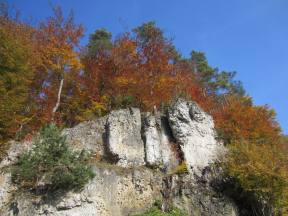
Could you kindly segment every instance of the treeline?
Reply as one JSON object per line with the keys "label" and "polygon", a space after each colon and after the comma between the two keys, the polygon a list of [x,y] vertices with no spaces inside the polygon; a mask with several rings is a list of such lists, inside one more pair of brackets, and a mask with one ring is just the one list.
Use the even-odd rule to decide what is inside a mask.
{"label": "treeline", "polygon": [[240,82],[234,79],[236,72],[222,71],[209,65],[203,52],[192,51],[190,58],[183,57],[173,45],[173,41],[165,37],[163,31],[152,22],[147,22],[133,29],[129,32],[125,32],[113,39],[111,33],[105,29],[99,29],[90,35],[88,44],[83,47],[79,47],[79,42],[84,33],[83,26],[75,24],[72,14],[65,17],[59,7],[53,8],[55,14],[36,25],[30,25],[8,13],[9,9],[7,4],[2,4],[0,18],[0,139],[3,144],[10,139],[28,139],[34,132],[47,123],[54,122],[63,127],[70,127],[82,121],[107,114],[110,110],[123,107],[134,106],[140,107],[144,112],[155,108],[163,110],[173,100],[178,97],[184,97],[196,101],[203,109],[214,117],[219,136],[230,150],[228,160],[224,162],[228,173],[240,187],[257,198],[268,200],[275,213],[284,214],[288,198],[287,140],[282,137],[280,128],[275,119],[275,112],[266,106],[255,106],[251,98],[245,92]]}

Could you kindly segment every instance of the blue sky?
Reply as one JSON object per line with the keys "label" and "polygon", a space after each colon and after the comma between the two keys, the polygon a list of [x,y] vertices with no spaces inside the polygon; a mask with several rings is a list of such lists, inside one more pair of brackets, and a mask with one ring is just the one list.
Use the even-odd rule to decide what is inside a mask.
{"label": "blue sky", "polygon": [[260,105],[267,104],[276,110],[278,119],[285,134],[288,134],[288,49],[288,0],[282,0],[185,0],[81,0],[7,0],[18,8],[24,18],[33,17],[33,22],[35,23],[51,14],[50,3],[62,6],[64,12],[74,11],[77,22],[85,26],[86,32],[82,44],[87,43],[88,35],[98,28],[105,27],[115,35],[135,27],[146,21],[156,21],[157,25],[163,29],[168,37],[172,37],[176,46],[184,56],[188,56],[191,50],[204,51],[210,64],[223,70],[237,71],[237,79],[242,81],[246,90],[254,99],[255,104]]}

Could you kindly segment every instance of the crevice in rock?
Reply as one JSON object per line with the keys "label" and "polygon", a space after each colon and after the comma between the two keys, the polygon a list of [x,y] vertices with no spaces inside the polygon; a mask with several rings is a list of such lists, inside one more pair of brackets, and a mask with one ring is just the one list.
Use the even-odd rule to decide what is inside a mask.
{"label": "crevice in rock", "polygon": [[107,162],[109,162],[113,164],[115,164],[120,160],[119,156],[114,154],[111,152],[110,151],[108,147],[108,142],[109,130],[108,123],[107,125],[108,120],[106,120],[105,128],[105,132],[102,135],[103,142],[104,146],[104,155],[103,160]]}
{"label": "crevice in rock", "polygon": [[146,166],[150,167],[149,166],[149,164],[147,162],[147,146],[145,132],[146,121],[147,115],[146,117],[147,113],[141,113],[141,138],[143,142],[144,146],[144,160],[146,164]]}
{"label": "crevice in rock", "polygon": [[161,120],[161,126],[163,127],[163,131],[168,135],[169,141],[171,145],[171,150],[175,153],[177,158],[178,158],[180,164],[185,160],[183,151],[182,150],[180,145],[176,140],[176,139],[173,134],[173,132],[168,119],[166,116],[161,116],[160,122]]}
{"label": "crevice in rock", "polygon": [[172,209],[173,205],[173,197],[172,188],[173,176],[171,175],[163,178],[162,183],[162,192],[161,190],[162,196],[162,204],[161,208],[163,212],[168,212]]}

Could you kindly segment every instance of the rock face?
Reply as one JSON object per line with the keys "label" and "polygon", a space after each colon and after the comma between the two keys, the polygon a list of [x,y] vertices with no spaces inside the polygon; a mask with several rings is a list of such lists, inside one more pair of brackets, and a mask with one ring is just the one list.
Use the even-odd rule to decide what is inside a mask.
{"label": "rock face", "polygon": [[179,143],[184,155],[186,162],[191,173],[195,172],[194,173],[198,175],[201,175],[202,170],[210,164],[216,161],[219,157],[224,151],[223,146],[218,142],[216,140],[214,128],[214,123],[212,117],[205,113],[195,102],[179,99],[169,108],[168,115],[169,123],[172,129],[173,134],[178,143]]}
{"label": "rock face", "polygon": [[[225,151],[223,146],[216,141],[213,121],[211,117],[205,113],[193,102],[179,99],[168,109],[168,113],[140,113],[140,109],[134,108],[117,110],[104,117],[82,123],[72,128],[63,131],[71,148],[79,150],[84,149],[91,151],[97,156],[97,161],[92,165],[96,176],[82,191],[51,195],[44,200],[31,196],[31,192],[19,192],[16,185],[12,184],[8,167],[17,161],[19,155],[31,147],[31,143],[13,143],[8,151],[8,156],[0,164],[0,215],[17,215],[21,216],[40,215],[62,216],[66,215],[79,216],[121,216],[132,215],[143,212],[152,206],[155,200],[163,200],[163,210],[173,205],[186,210],[190,216],[236,216],[238,211],[233,201],[216,191],[212,188],[213,174],[217,175],[217,171],[210,171],[210,165],[217,161],[220,155]],[[179,173],[177,169],[178,165],[186,161],[189,173]]]}
{"label": "rock face", "polygon": [[77,150],[85,149],[96,153],[101,156],[104,156],[104,151],[105,141],[104,139],[106,120],[107,122],[107,116],[101,118],[81,123],[73,128],[65,129],[62,133],[66,135],[68,143],[74,148],[72,149],[79,149]]}
{"label": "rock face", "polygon": [[153,115],[150,113],[145,113],[143,120],[143,128],[142,126],[143,133],[143,137],[145,144],[145,157],[147,165],[154,167],[161,166],[167,170],[170,170],[176,167],[179,163],[178,153],[174,151],[175,147],[174,141],[172,137],[172,133],[169,131],[168,122],[167,118],[165,116],[161,116],[160,113],[156,113]]}
{"label": "rock face", "polygon": [[195,216],[235,216],[239,215],[238,210],[236,206],[231,199],[228,198],[215,191],[211,186],[212,179],[209,172],[216,172],[211,170],[199,178],[195,178],[195,176],[187,175],[173,175],[168,177],[163,188],[164,192],[166,189],[170,195],[171,202],[176,206],[187,211],[188,215]]}
{"label": "rock face", "polygon": [[147,164],[151,166],[159,166],[162,162],[161,145],[161,141],[159,132],[157,127],[156,120],[155,116],[154,116],[149,113],[148,112],[144,118],[144,124],[143,131],[145,140],[145,144],[146,156],[145,154]]}
{"label": "rock face", "polygon": [[117,164],[123,167],[139,166],[144,165],[144,144],[141,138],[141,114],[139,109],[134,108],[130,108],[111,112],[108,117],[106,125],[107,129],[107,148],[109,153],[116,158]]}
{"label": "rock face", "polygon": [[50,197],[45,203],[43,200],[35,198],[27,202],[26,194],[19,195],[14,202],[14,207],[8,206],[6,210],[7,211],[0,215],[13,215],[13,211],[18,213],[18,215],[33,216],[31,215],[68,216],[119,216],[133,214],[142,212],[152,205],[155,199],[161,197],[160,188],[161,190],[161,174],[146,168],[132,169],[124,169],[107,165],[100,164],[93,167],[94,171],[98,175],[79,193],[71,193],[56,197]]}

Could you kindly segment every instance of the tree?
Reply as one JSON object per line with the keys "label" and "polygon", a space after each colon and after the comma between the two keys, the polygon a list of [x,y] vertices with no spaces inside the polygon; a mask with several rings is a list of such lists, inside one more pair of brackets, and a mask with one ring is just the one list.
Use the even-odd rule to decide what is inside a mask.
{"label": "tree", "polygon": [[[54,7],[54,16],[49,18],[40,24],[37,38],[42,58],[43,65],[39,73],[38,81],[39,90],[38,95],[41,96],[40,100],[42,104],[44,111],[42,114],[47,121],[53,121],[59,108],[62,96],[62,90],[65,84],[64,80],[73,73],[78,73],[81,68],[81,64],[76,49],[79,43],[79,40],[83,33],[83,27],[74,24],[73,14],[71,13],[65,20],[65,18],[60,7]],[[61,115],[59,113],[59,119],[61,119]],[[47,112],[50,108],[51,112]]]}
{"label": "tree", "polygon": [[78,152],[74,152],[68,148],[65,136],[61,135],[61,129],[60,131],[55,124],[51,124],[44,127],[36,137],[33,143],[33,149],[23,154],[16,165],[12,169],[12,178],[15,183],[26,189],[32,189],[36,190],[40,187],[45,187],[46,191],[53,191],[59,189],[78,189],[84,186],[90,179],[94,177],[94,174],[88,164],[89,155],[86,151]]}
{"label": "tree", "polygon": [[112,38],[112,34],[105,29],[103,28],[97,30],[92,34],[90,36],[89,41],[87,46],[87,50],[88,50],[86,55],[89,57],[96,57],[96,56],[101,54],[108,55],[110,50],[111,50],[113,45],[111,40]]}
{"label": "tree", "polygon": [[200,82],[207,85],[208,86],[214,80],[217,73],[217,69],[215,68],[210,67],[206,58],[205,53],[201,52],[193,51],[192,50],[191,55],[192,69],[196,76],[199,81]]}
{"label": "tree", "polygon": [[2,10],[0,17],[0,140],[5,141],[12,138],[16,135],[21,135],[23,125],[29,121],[32,115],[30,109],[33,103],[30,99],[30,92],[31,84],[35,71],[35,67],[38,63],[39,58],[35,54],[35,43],[31,39],[35,34],[35,30],[26,24],[10,17],[8,13]]}
{"label": "tree", "polygon": [[234,79],[236,75],[236,72],[230,72],[224,71],[218,72],[220,71],[216,68],[212,68],[208,63],[205,53],[201,52],[193,51],[191,53],[191,60],[190,58],[192,70],[198,80],[205,88],[208,93],[213,94],[217,94],[219,95],[229,93],[236,94],[241,96],[245,96],[245,92],[241,82],[239,81],[235,81]]}
{"label": "tree", "polygon": [[[288,175],[287,171],[288,167],[288,151],[280,151],[281,148],[277,142],[263,144],[248,142],[241,142],[237,141],[229,146],[229,152],[226,167],[228,173],[245,192],[251,196],[255,197],[253,202],[247,203],[247,205],[251,205],[255,215],[285,215],[285,211],[287,214],[288,198]],[[261,208],[257,207],[257,201],[263,206]],[[265,212],[261,211],[265,210]]]}

